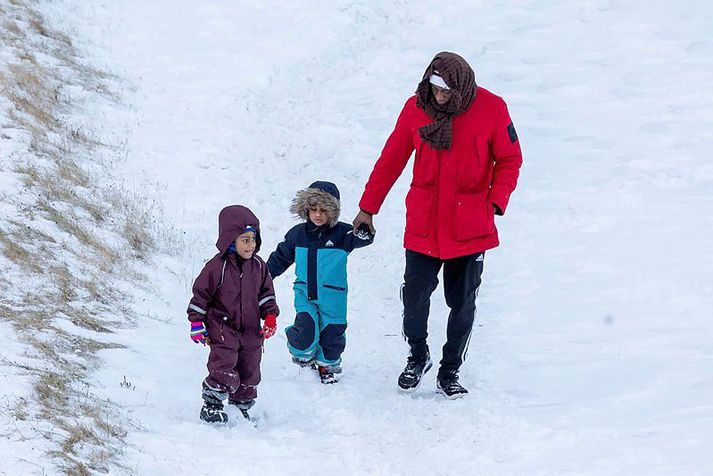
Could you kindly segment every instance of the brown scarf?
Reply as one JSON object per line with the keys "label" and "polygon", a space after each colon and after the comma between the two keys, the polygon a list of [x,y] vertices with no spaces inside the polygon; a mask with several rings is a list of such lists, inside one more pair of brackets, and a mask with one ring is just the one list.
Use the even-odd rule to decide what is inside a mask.
{"label": "brown scarf", "polygon": [[[475,98],[476,92],[475,73],[466,61],[459,55],[449,52],[441,52],[436,55],[427,68],[421,81],[418,85],[416,92],[417,98],[417,106],[425,111],[434,122],[419,128],[420,137],[437,150],[448,150],[452,142],[452,122],[453,118],[464,112]],[[429,78],[436,69],[445,82],[453,92],[450,101],[442,106],[437,103],[431,89]]]}

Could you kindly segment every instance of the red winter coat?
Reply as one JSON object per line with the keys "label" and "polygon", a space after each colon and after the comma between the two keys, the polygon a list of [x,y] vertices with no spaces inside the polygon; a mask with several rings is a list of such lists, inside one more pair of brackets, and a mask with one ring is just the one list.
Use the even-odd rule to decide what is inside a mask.
{"label": "red winter coat", "polygon": [[417,129],[434,121],[416,105],[416,96],[411,97],[406,103],[369,178],[359,204],[361,209],[372,214],[378,213],[388,192],[401,174],[413,151],[416,151],[412,182],[406,198],[406,226],[403,244],[407,249],[442,259],[448,259],[487,250],[498,246],[499,242],[494,220],[493,204],[504,215],[511,193],[515,188],[522,160],[520,146],[505,103],[503,99],[478,86],[476,97],[467,110],[453,119],[453,141],[450,150],[437,151],[421,139]]}

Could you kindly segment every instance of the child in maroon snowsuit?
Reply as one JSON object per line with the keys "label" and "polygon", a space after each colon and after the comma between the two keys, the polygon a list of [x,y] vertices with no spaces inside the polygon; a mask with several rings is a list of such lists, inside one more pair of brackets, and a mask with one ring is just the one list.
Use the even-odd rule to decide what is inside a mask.
{"label": "child in maroon snowsuit", "polygon": [[253,406],[257,393],[256,388],[260,380],[260,365],[263,341],[274,334],[276,327],[276,318],[279,313],[271,277],[264,261],[256,254],[259,250],[261,241],[258,218],[247,208],[239,205],[225,207],[219,214],[219,235],[216,245],[219,251],[204,267],[193,284],[193,296],[188,307],[188,318],[191,322],[191,338],[197,343],[209,344],[210,348],[207,366],[209,374],[202,383],[204,404],[200,416],[202,420],[212,423],[226,423],[228,416],[223,410],[223,400],[227,399],[241,410],[244,416],[248,419],[247,410]]}

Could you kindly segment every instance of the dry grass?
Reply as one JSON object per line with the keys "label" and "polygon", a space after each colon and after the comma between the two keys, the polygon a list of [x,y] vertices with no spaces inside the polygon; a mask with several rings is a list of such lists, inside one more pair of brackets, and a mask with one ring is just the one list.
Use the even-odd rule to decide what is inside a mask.
{"label": "dry grass", "polygon": [[[75,311],[67,318],[76,326],[98,333],[111,333],[113,332],[111,328],[107,326],[105,322],[99,319],[93,314],[89,312],[79,310],[81,311]],[[116,324],[115,322],[110,324]]]}
{"label": "dry grass", "polygon": [[[90,175],[77,164],[76,161],[70,160],[64,160],[60,163],[56,162],[57,168],[56,172],[58,173],[59,177],[63,182],[73,184],[79,187],[86,189],[90,187],[92,182]],[[59,151],[65,153],[71,158],[71,151],[69,150]],[[53,155],[52,158],[56,160],[59,155]],[[72,194],[76,197],[76,193]]]}
{"label": "dry grass", "polygon": [[20,267],[31,270],[36,273],[42,272],[42,270],[35,256],[34,256],[21,245],[18,241],[13,239],[12,235],[4,232],[0,230],[0,249],[5,257]]}
{"label": "dry grass", "polygon": [[58,228],[85,245],[92,246],[100,246],[97,242],[95,236],[85,229],[85,225],[78,218],[73,211],[61,211],[54,205],[55,201],[50,201],[50,196],[40,198],[37,204],[37,210],[44,215],[44,217],[55,224]]}
{"label": "dry grass", "polygon": [[[21,34],[21,30],[15,21],[8,18],[4,18],[2,25],[3,35],[12,35],[17,37]],[[4,16],[4,12],[2,12]]]}
{"label": "dry grass", "polygon": [[[103,221],[108,212],[106,205],[95,196],[91,196],[93,178],[73,160],[67,159],[61,164],[56,164],[51,168],[45,168],[39,172],[34,166],[23,165],[17,168],[18,172],[24,175],[24,186],[37,189],[49,202],[71,205],[73,209],[85,210],[97,223]],[[56,160],[57,156],[51,157]]]}
{"label": "dry grass", "polygon": [[149,251],[155,248],[155,243],[150,231],[149,217],[149,213],[135,213],[128,217],[124,223],[124,235],[134,253],[134,257],[140,259],[145,259]]}
{"label": "dry grass", "polygon": [[28,402],[23,398],[18,398],[13,401],[11,405],[8,405],[8,411],[16,420],[20,421],[24,421],[28,420],[30,415],[28,409]]}
{"label": "dry grass", "polygon": [[[12,414],[19,422],[39,417],[51,423],[57,431],[44,434],[57,445],[50,455],[65,474],[79,475],[109,472],[110,468],[123,468],[118,459],[127,432],[111,403],[87,393],[89,373],[100,364],[98,352],[120,346],[109,341],[113,330],[133,318],[123,303],[129,299],[111,283],[117,280],[142,280],[131,265],[131,259],[145,259],[157,247],[153,233],[152,210],[141,199],[116,188],[102,187],[96,169],[107,154],[119,154],[97,138],[90,128],[67,122],[82,104],[75,103],[81,95],[67,90],[79,86],[87,94],[116,101],[120,98],[110,85],[118,79],[85,63],[68,35],[49,26],[30,0],[12,0],[0,8],[0,47],[4,53],[11,52],[15,60],[0,70],[0,95],[11,105],[1,129],[21,130],[29,137],[27,151],[22,161],[9,157],[24,187],[23,200],[17,203],[18,217],[0,218],[0,253],[13,267],[13,271],[29,280],[47,283],[39,289],[22,287],[0,276],[0,319],[12,323],[17,334],[30,351],[23,363],[10,363],[35,378],[33,401],[20,403]],[[63,318],[84,331],[73,333],[60,322]],[[10,131],[1,135],[9,140]]]}
{"label": "dry grass", "polygon": [[[48,132],[57,132],[60,125],[56,115],[59,104],[59,92],[56,87],[48,86],[48,79],[53,78],[56,72],[33,61],[9,65],[5,83],[5,88],[10,90],[8,97],[15,109],[11,111],[11,120],[20,126],[37,134],[41,137],[45,137]],[[35,58],[26,53],[25,58]]]}
{"label": "dry grass", "polygon": [[58,290],[56,294],[58,304],[65,305],[75,300],[77,296],[75,289],[76,289],[76,280],[64,262],[59,264],[51,265],[48,270],[49,278],[52,282],[54,282]]}

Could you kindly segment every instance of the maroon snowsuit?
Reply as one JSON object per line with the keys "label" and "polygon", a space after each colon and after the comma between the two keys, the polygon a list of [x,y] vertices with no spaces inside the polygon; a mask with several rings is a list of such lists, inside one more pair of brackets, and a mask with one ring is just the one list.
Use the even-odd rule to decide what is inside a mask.
{"label": "maroon snowsuit", "polygon": [[[204,267],[193,284],[193,295],[188,308],[188,319],[193,322],[203,321],[208,332],[210,351],[207,367],[209,374],[203,382],[204,394],[208,391],[215,395],[228,396],[231,401],[245,402],[257,397],[256,387],[260,381],[260,365],[263,341],[261,320],[268,314],[279,314],[272,281],[265,262],[257,255],[261,242],[258,219],[248,208],[238,205],[225,207],[219,214],[219,235],[216,245],[219,251]],[[236,239],[250,225],[256,230],[256,249],[251,259],[245,260],[230,248]]]}

